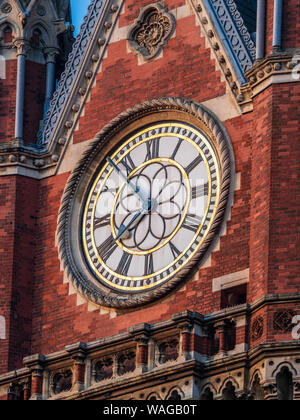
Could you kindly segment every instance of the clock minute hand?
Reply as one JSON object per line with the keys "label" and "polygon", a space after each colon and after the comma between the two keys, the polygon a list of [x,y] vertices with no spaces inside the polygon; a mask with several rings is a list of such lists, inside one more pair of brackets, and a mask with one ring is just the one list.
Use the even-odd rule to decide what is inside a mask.
{"label": "clock minute hand", "polygon": [[130,180],[112,160],[110,157],[107,157],[107,160],[115,169],[125,181],[130,188],[131,188],[135,195],[137,195],[143,205],[143,209],[145,209],[150,210],[151,206],[151,201],[148,195],[146,198],[142,191],[133,184]]}
{"label": "clock minute hand", "polygon": [[115,239],[115,241],[121,239],[125,232],[133,225],[139,222],[148,212],[148,211],[143,208],[133,217],[127,225],[121,225],[119,231],[118,235]]}

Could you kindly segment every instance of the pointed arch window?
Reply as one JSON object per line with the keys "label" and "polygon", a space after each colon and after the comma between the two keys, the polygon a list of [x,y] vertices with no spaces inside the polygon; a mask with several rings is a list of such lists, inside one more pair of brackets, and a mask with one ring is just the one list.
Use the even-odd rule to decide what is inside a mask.
{"label": "pointed arch window", "polygon": [[284,366],[276,376],[276,380],[278,396],[278,400],[293,400],[293,376],[287,366]]}
{"label": "pointed arch window", "polygon": [[8,24],[4,29],[3,33],[3,37],[4,43],[11,43],[13,40],[13,33],[12,29]]}
{"label": "pointed arch window", "polygon": [[38,29],[34,29],[32,35],[31,41],[34,46],[38,47],[40,46],[42,34],[40,30]]}

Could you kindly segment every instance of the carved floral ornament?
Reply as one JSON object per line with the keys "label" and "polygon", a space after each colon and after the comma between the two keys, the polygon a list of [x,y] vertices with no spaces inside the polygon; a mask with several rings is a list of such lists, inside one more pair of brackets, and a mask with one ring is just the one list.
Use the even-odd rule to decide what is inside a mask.
{"label": "carved floral ornament", "polygon": [[139,18],[134,25],[129,34],[129,42],[132,48],[142,55],[144,59],[149,60],[153,58],[159,54],[162,48],[173,34],[175,27],[175,18],[168,11],[158,4],[147,7],[141,14]]}
{"label": "carved floral ornament", "polygon": [[6,2],[2,4],[1,7],[1,12],[5,14],[9,14],[12,10],[12,6],[7,2]]}

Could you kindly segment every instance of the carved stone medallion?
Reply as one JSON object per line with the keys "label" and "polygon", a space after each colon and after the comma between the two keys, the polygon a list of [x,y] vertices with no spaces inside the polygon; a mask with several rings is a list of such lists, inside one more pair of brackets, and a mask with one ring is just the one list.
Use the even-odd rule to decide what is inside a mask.
{"label": "carved stone medallion", "polygon": [[12,10],[12,6],[8,3],[6,2],[2,4],[1,8],[1,12],[5,14],[9,14]]}
{"label": "carved stone medallion", "polygon": [[140,53],[144,59],[149,60],[153,58],[159,54],[162,48],[167,42],[172,35],[175,28],[175,18],[163,8],[159,5],[151,5],[143,11],[131,30],[129,36],[129,42],[132,48]]}

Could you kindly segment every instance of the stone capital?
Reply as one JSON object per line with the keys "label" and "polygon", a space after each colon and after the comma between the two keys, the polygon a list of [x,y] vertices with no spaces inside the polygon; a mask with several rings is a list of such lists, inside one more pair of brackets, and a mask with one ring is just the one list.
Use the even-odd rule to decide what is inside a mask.
{"label": "stone capital", "polygon": [[54,47],[45,47],[43,50],[43,51],[47,65],[49,63],[56,63],[56,58],[59,54],[60,52],[58,48]]}
{"label": "stone capital", "polygon": [[19,38],[14,41],[14,46],[17,50],[17,56],[22,55],[27,56],[28,53],[30,49],[30,43],[26,40],[22,38]]}

